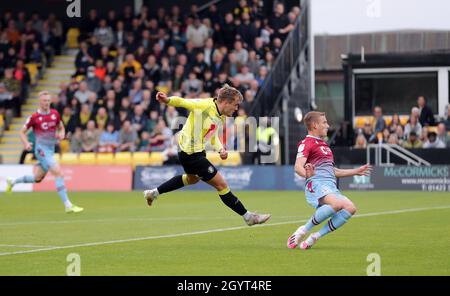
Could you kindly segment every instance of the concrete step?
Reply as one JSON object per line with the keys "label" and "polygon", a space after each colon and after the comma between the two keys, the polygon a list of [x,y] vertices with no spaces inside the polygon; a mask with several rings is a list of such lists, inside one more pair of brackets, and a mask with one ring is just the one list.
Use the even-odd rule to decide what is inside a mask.
{"label": "concrete step", "polygon": [[0,150],[0,155],[4,156],[9,155],[11,155],[16,156],[22,152],[22,150],[18,151],[20,150],[13,149],[15,150]]}
{"label": "concrete step", "polygon": [[20,143],[3,143],[5,144],[0,144],[0,151],[5,150],[9,150],[13,149],[17,150],[21,150],[23,149],[23,145]]}
{"label": "concrete step", "polygon": [[1,144],[14,144],[21,143],[20,137],[19,136],[15,136],[9,137],[3,136],[1,140]]}
{"label": "concrete step", "polygon": [[13,123],[15,122],[11,123],[9,127],[11,131],[20,131],[22,128],[24,124],[18,123]]}

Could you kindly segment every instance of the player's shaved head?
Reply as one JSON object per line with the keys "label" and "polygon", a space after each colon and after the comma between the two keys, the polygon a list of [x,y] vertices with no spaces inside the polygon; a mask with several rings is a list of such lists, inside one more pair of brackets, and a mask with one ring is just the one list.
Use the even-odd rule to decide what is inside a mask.
{"label": "player's shaved head", "polygon": [[327,115],[323,112],[311,111],[306,114],[304,118],[304,123],[308,131],[311,131],[313,127],[313,124],[318,122],[320,117]]}

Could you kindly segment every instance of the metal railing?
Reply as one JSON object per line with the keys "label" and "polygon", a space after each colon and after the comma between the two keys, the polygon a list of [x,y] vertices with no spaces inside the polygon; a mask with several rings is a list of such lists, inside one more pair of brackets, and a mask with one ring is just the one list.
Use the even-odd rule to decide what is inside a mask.
{"label": "metal railing", "polygon": [[283,92],[283,88],[288,82],[293,69],[299,64],[300,55],[305,46],[307,46],[308,38],[307,21],[307,10],[303,9],[299,18],[296,22],[293,30],[289,33],[275,62],[258,93],[255,99],[255,102],[250,111],[251,114],[257,116],[263,116],[270,115],[279,102]]}
{"label": "metal railing", "polygon": [[[408,165],[412,165],[419,166],[423,165],[428,166],[432,166],[429,162],[400,146],[395,144],[387,144],[381,143],[379,144],[368,144],[366,152],[366,159],[367,163],[371,164],[371,149],[374,149],[375,153],[374,158],[374,164],[378,166],[391,166],[395,164],[391,162],[391,154],[395,155],[400,158],[406,161]],[[386,160],[387,161],[383,162],[383,150],[386,150]]]}

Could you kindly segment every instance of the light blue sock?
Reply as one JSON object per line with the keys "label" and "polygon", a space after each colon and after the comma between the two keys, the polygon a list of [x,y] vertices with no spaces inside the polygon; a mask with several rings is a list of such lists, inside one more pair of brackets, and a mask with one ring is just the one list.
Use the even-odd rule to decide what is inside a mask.
{"label": "light blue sock", "polygon": [[21,183],[35,183],[35,177],[32,175],[25,175],[27,176],[23,176],[18,178],[14,181],[14,184]]}
{"label": "light blue sock", "polygon": [[64,184],[64,179],[61,177],[56,177],[55,180],[56,187],[58,194],[60,197],[66,208],[72,206],[67,194],[67,191]]}
{"label": "light blue sock", "polygon": [[320,224],[335,213],[335,212],[331,206],[325,204],[317,209],[313,216],[311,218],[305,225],[306,230],[309,231],[315,226]]}
{"label": "light blue sock", "polygon": [[347,210],[343,209],[334,215],[333,216],[328,222],[319,232],[321,237],[337,229],[346,223],[352,216]]}

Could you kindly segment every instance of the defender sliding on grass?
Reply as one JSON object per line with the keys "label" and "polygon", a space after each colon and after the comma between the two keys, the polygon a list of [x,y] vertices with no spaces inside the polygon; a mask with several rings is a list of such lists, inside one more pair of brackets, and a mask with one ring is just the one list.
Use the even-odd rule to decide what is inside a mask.
{"label": "defender sliding on grass", "polygon": [[238,90],[227,85],[219,90],[218,98],[200,99],[186,99],[178,97],[168,97],[163,92],[158,92],[156,98],[159,102],[170,106],[187,108],[190,112],[188,118],[180,133],[179,142],[180,151],[178,154],[179,160],[186,174],[176,176],[154,189],[144,191],[144,196],[147,200],[149,207],[159,194],[170,192],[188,185],[194,184],[201,180],[216,188],[220,197],[224,204],[243,217],[246,223],[250,226],[256,224],[261,224],[265,222],[270,218],[270,214],[258,214],[247,211],[243,204],[238,199],[230,190],[226,182],[222,176],[206,157],[205,146],[206,141],[210,141],[214,148],[220,155],[221,159],[226,159],[228,155],[227,151],[222,145],[219,139],[218,134],[219,127],[224,121],[226,116],[232,116],[239,106],[243,99],[241,94]]}
{"label": "defender sliding on grass", "polygon": [[[336,178],[352,176],[357,175],[366,176],[370,174],[372,167],[367,164],[355,169],[339,169],[334,167],[334,160],[332,151],[323,139],[327,136],[327,132],[329,127],[324,113],[320,112],[310,112],[304,117],[304,122],[308,130],[308,134],[305,139],[300,142],[298,146],[298,152],[295,167],[296,173],[302,177],[306,178],[305,191],[307,203],[317,209],[315,213],[309,221],[304,225],[298,228],[288,239],[287,244],[288,248],[295,248],[298,246],[302,249],[307,249],[312,247],[318,239],[342,226],[355,214],[356,208],[352,202],[346,197],[341,194],[337,187]],[[318,225],[330,217],[331,217],[319,232],[312,233],[305,241],[299,243],[313,227]]]}
{"label": "defender sliding on grass", "polygon": [[14,185],[18,183],[37,183],[41,182],[49,170],[55,177],[56,189],[65,207],[66,213],[77,213],[83,211],[83,209],[71,203],[67,195],[67,191],[64,184],[64,179],[60,168],[53,158],[56,142],[65,138],[65,131],[63,123],[58,112],[50,107],[51,96],[48,91],[43,91],[38,94],[39,100],[40,108],[28,118],[24,126],[21,131],[20,136],[25,150],[32,151],[32,145],[28,140],[26,134],[28,129],[32,128],[36,138],[35,156],[39,162],[35,169],[34,175],[20,177],[14,180],[10,178],[7,179],[7,183],[6,192],[11,193]]}

